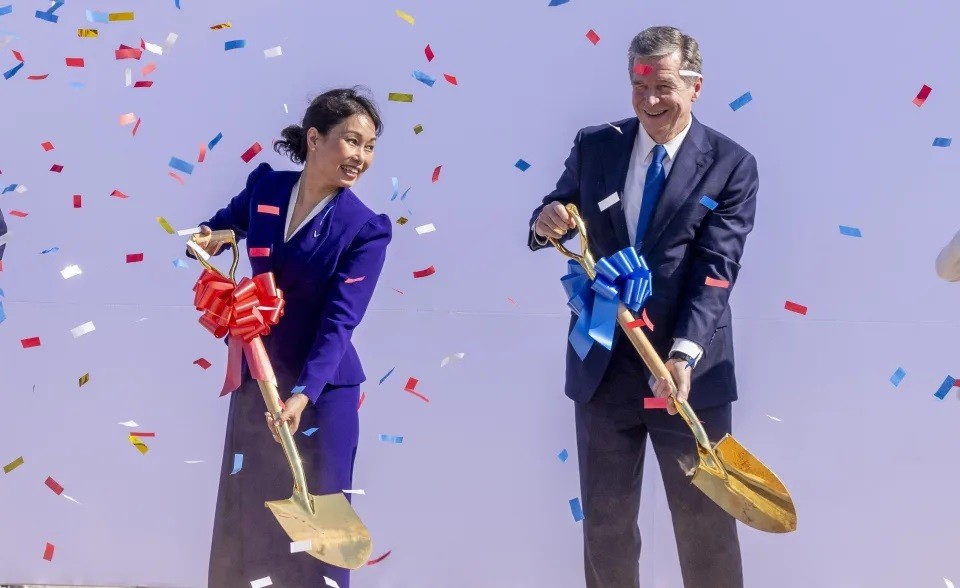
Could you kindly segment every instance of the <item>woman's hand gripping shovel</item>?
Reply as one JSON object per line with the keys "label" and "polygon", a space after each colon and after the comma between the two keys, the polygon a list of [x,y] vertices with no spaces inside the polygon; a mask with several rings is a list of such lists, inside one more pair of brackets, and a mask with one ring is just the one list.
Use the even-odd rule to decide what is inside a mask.
{"label": "woman's hand gripping shovel", "polygon": [[[691,482],[733,517],[749,526],[765,532],[782,533],[794,531],[797,525],[796,510],[787,489],[775,474],[728,433],[715,445],[711,443],[695,413],[686,401],[678,399],[676,386],[669,371],[639,326],[628,327],[635,319],[633,313],[620,302],[617,309],[617,321],[641,356],[647,367],[657,379],[666,378],[671,386],[670,399],[693,433],[697,444],[699,462]],[[581,255],[574,254],[553,238],[548,239],[563,254],[579,263],[591,281],[596,278],[596,262],[589,250],[586,226],[574,204],[567,204],[566,208],[576,225],[581,241]]]}
{"label": "woman's hand gripping shovel", "polygon": [[[206,270],[195,288],[197,295],[195,303],[199,309],[208,312],[200,321],[219,338],[229,332],[232,339],[243,339],[243,347],[249,364],[258,361],[267,365],[256,371],[251,365],[251,372],[256,378],[268,410],[278,421],[282,409],[274,376],[258,332],[249,340],[251,317],[260,319],[261,311],[278,310],[264,306],[282,306],[282,293],[276,290],[272,274],[262,274],[251,280],[246,278],[236,285],[235,272],[240,259],[234,231],[213,231],[211,241],[229,244],[234,257],[228,276],[209,264],[209,255],[197,244],[195,235],[188,244]],[[311,541],[310,555],[328,564],[349,569],[358,569],[366,563],[372,551],[372,541],[369,532],[343,494],[313,495],[308,492],[305,472],[293,437],[285,421],[278,429],[281,443],[293,477],[293,493],[289,499],[269,501],[265,503],[293,542]],[[261,288],[273,293],[256,296]],[[214,326],[206,316],[216,314]],[[262,305],[263,298],[273,301]],[[279,312],[273,321],[279,320]]]}

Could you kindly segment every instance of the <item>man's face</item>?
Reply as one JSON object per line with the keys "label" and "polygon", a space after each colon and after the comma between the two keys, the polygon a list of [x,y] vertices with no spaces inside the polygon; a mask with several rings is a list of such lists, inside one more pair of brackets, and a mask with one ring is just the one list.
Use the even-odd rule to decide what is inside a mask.
{"label": "man's face", "polygon": [[702,78],[698,78],[695,83],[689,84],[679,76],[680,58],[679,51],[662,57],[646,58],[635,57],[631,70],[631,77],[633,89],[632,101],[634,109],[642,125],[651,138],[659,144],[665,143],[676,136],[688,123],[693,103],[699,95],[702,85]]}

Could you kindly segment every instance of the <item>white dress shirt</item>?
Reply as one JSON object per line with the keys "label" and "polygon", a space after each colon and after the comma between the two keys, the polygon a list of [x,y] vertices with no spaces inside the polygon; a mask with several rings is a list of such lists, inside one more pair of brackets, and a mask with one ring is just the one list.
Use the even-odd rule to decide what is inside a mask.
{"label": "white dress shirt", "polygon": [[290,227],[299,192],[300,184],[300,179],[298,179],[291,192],[284,228],[284,243],[289,241],[291,237],[301,230],[319,214],[330,200],[340,191],[338,190],[329,195],[316,204],[315,206],[291,234]]}
{"label": "white dress shirt", "polygon": [[951,240],[943,247],[936,260],[936,270],[939,277],[944,280],[951,282],[960,281],[960,231],[958,231]]}

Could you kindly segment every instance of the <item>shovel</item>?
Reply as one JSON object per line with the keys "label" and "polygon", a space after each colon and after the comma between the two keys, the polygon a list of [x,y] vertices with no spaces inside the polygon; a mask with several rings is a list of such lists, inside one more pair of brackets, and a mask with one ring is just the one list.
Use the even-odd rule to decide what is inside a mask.
{"label": "shovel", "polygon": [[[787,533],[795,530],[797,525],[796,509],[786,487],[773,472],[728,433],[717,444],[712,444],[695,413],[687,402],[678,398],[676,386],[669,371],[640,327],[628,327],[637,318],[621,301],[618,306],[617,321],[642,358],[646,366],[657,379],[666,378],[671,386],[670,398],[680,415],[690,428],[696,440],[699,461],[691,482],[734,518],[755,529],[773,533]],[[548,239],[561,253],[579,263],[592,281],[596,277],[595,260],[589,250],[586,226],[575,205],[571,203],[565,206],[576,225],[581,240],[581,255],[574,254],[553,238]]]}
{"label": "shovel", "polygon": [[[372,550],[372,541],[369,532],[343,494],[313,495],[309,494],[302,462],[293,437],[285,421],[278,429],[281,443],[293,477],[293,492],[291,498],[264,502],[293,542],[310,541],[311,546],[308,553],[315,558],[332,565],[353,570],[360,568],[367,562]],[[235,273],[239,259],[239,253],[234,232],[230,230],[213,231],[212,240],[230,245],[234,257],[228,277],[209,263],[207,254],[193,241],[187,244],[196,254],[197,259],[206,268],[235,283]],[[275,382],[258,380],[262,396],[271,415],[278,420],[282,410],[278,391]]]}

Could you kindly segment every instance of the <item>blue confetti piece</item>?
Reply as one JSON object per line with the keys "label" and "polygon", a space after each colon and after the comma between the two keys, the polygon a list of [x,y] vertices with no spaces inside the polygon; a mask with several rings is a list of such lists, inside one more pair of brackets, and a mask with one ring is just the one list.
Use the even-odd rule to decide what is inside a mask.
{"label": "blue confetti piece", "polygon": [[291,394],[295,394],[302,393],[305,391],[306,387],[305,385],[301,385],[294,387],[291,392]]}
{"label": "blue confetti piece", "polygon": [[2,298],[6,295],[5,294],[2,288],[0,288],[0,298]]}
{"label": "blue confetti piece", "polygon": [[564,449],[558,454],[558,458],[561,462],[565,462],[568,458],[568,453],[566,449]]}
{"label": "blue confetti piece", "polygon": [[839,228],[841,234],[847,236],[855,237],[859,238],[863,236],[862,235],[860,229],[853,227],[846,226],[840,225]]}
{"label": "blue confetti piece", "polygon": [[180,0],[175,0],[175,6],[177,9],[181,9],[180,2]]}
{"label": "blue confetti piece", "polygon": [[425,73],[418,70],[415,70],[412,75],[416,79],[431,87],[434,85],[436,80]]}
{"label": "blue confetti piece", "polygon": [[19,62],[16,66],[7,71],[3,75],[4,79],[8,80],[14,76],[24,65],[24,62]]}
{"label": "blue confetti piece", "polygon": [[515,165],[519,170],[524,172],[532,166],[529,163],[522,159],[519,159],[516,163]]}
{"label": "blue confetti piece", "polygon": [[59,247],[54,247],[41,251],[41,255],[50,253],[54,253],[58,251],[59,251]]}
{"label": "blue confetti piece", "polygon": [[65,2],[60,0],[56,0],[52,6],[46,11],[50,13],[51,13],[55,12],[65,4]]}
{"label": "blue confetti piece", "polygon": [[309,437],[310,436],[311,436],[319,430],[317,427],[313,427],[304,431],[303,432],[304,435]]}
{"label": "blue confetti piece", "polygon": [[0,194],[5,194],[12,191],[15,191],[18,185],[19,184],[11,184],[7,186],[6,186]]}
{"label": "blue confetti piece", "polygon": [[940,137],[936,137],[933,142],[932,146],[937,147],[949,147],[952,142],[951,138]]}
{"label": "blue confetti piece", "polygon": [[58,23],[58,16],[51,12],[37,11],[35,13],[35,17],[39,19],[47,21],[53,23]]}
{"label": "blue confetti piece", "polygon": [[69,87],[76,89],[83,89],[86,85],[80,82],[71,82]]}
{"label": "blue confetti piece", "polygon": [[730,103],[730,107],[731,107],[733,111],[736,111],[744,106],[748,103],[752,101],[752,94],[748,91]]}
{"label": "blue confetti piece", "polygon": [[245,40],[233,40],[227,41],[224,45],[225,51],[229,51],[234,49],[243,48],[246,46]]}
{"label": "blue confetti piece", "polygon": [[380,379],[379,384],[381,384],[394,372],[395,368],[394,366],[386,375],[385,375]]}
{"label": "blue confetti piece", "polygon": [[397,444],[401,444],[403,441],[403,436],[397,436],[381,434],[378,437],[381,442],[385,442]]}
{"label": "blue confetti piece", "polygon": [[236,474],[242,469],[243,463],[243,454],[234,454],[234,463],[233,470],[230,475]]}
{"label": "blue confetti piece", "polygon": [[894,387],[898,387],[900,383],[906,375],[905,371],[901,368],[897,368],[897,369],[894,373],[890,378],[890,382]]}
{"label": "blue confetti piece", "polygon": [[935,392],[935,396],[941,400],[943,400],[954,386],[955,382],[955,377],[947,376],[936,393]]}
{"label": "blue confetti piece", "polygon": [[13,6],[11,5],[8,5],[0,7],[0,16],[12,13]]}
{"label": "blue confetti piece", "polygon": [[170,161],[168,165],[170,167],[183,172],[187,174],[192,174],[194,167],[194,165],[185,161],[175,157],[171,157]]}
{"label": "blue confetti piece", "polygon": [[399,191],[399,187],[398,178],[394,177],[390,180],[392,180],[393,191],[391,199],[391,201],[395,200],[397,196]]}
{"label": "blue confetti piece", "polygon": [[569,502],[572,514],[575,521],[576,522],[582,521],[584,519],[584,515],[582,509],[579,498],[572,498]]}
{"label": "blue confetti piece", "polygon": [[186,269],[188,266],[186,262],[184,260],[180,259],[175,259],[173,262],[174,267],[177,268],[182,269]]}
{"label": "blue confetti piece", "polygon": [[717,206],[717,202],[712,199],[709,196],[705,195],[700,198],[700,204],[705,205],[710,211],[715,210]]}
{"label": "blue confetti piece", "polygon": [[223,137],[222,133],[218,133],[218,135],[211,140],[208,144],[208,149],[211,150],[216,146]]}
{"label": "blue confetti piece", "polygon": [[89,22],[100,23],[104,23],[109,24],[109,17],[107,13],[100,12],[94,11],[88,9],[86,12],[86,17]]}
{"label": "blue confetti piece", "polygon": [[551,0],[548,6],[549,7],[559,6],[565,4],[569,2],[569,0]]}
{"label": "blue confetti piece", "polygon": [[7,318],[6,317],[4,309],[3,304],[4,303],[0,302],[0,323],[5,322],[3,321]]}
{"label": "blue confetti piece", "polygon": [[[408,187],[401,196],[400,200],[404,200],[412,187]],[[410,214],[412,215],[412,211]]]}

